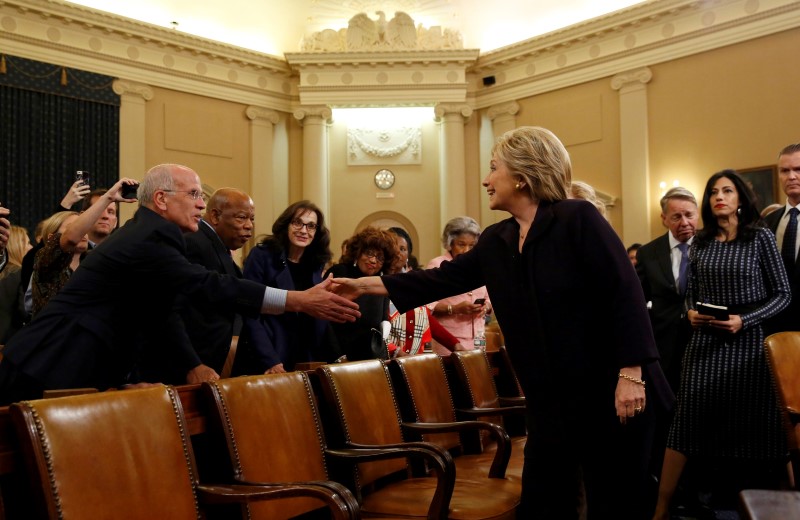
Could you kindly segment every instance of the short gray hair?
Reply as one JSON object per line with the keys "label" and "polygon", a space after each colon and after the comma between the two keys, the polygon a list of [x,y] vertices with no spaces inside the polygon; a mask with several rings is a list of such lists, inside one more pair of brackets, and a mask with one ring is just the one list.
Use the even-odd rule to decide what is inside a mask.
{"label": "short gray hair", "polygon": [[692,192],[685,188],[681,187],[673,187],[664,194],[664,196],[660,199],[660,203],[662,214],[666,213],[666,207],[668,202],[673,199],[680,200],[684,200],[692,203],[696,206],[698,206],[696,199]]}
{"label": "short gray hair", "polygon": [[155,192],[159,190],[169,191],[174,189],[175,185],[172,173],[174,168],[180,165],[172,164],[161,164],[151,168],[147,173],[137,189],[137,196],[140,206],[147,206],[152,205]]}
{"label": "short gray hair", "polygon": [[453,241],[460,235],[466,233],[473,235],[477,240],[481,233],[481,228],[476,220],[467,216],[461,216],[459,217],[455,217],[446,223],[442,236],[442,244],[445,249],[449,251],[451,248]]}

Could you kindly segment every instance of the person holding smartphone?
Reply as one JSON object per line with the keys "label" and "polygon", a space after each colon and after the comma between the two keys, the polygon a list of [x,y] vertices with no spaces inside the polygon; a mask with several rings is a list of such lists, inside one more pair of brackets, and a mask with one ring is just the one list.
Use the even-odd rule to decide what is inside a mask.
{"label": "person holding smartphone", "polygon": [[[445,298],[429,304],[429,308],[442,325],[458,340],[463,349],[470,350],[485,343],[485,316],[491,312],[491,305],[486,287],[479,287],[465,293]],[[446,253],[431,260],[425,268],[429,269],[439,267],[444,261],[451,261],[474,248],[481,234],[481,229],[476,220],[466,216],[461,216],[449,220],[444,228],[441,241]],[[450,355],[450,350],[434,344],[433,352],[445,356]]]}
{"label": "person holding smartphone", "polygon": [[[36,253],[30,286],[32,295],[32,316],[36,316],[55,294],[59,292],[79,265],[82,255],[89,249],[89,233],[109,210],[119,201],[134,202],[134,199],[122,199],[120,192],[123,185],[136,183],[131,179],[123,178],[97,199],[95,203],[81,213],[66,211],[57,213],[50,217],[43,228],[43,238],[44,246]],[[116,223],[116,212],[114,212],[114,223]]]}

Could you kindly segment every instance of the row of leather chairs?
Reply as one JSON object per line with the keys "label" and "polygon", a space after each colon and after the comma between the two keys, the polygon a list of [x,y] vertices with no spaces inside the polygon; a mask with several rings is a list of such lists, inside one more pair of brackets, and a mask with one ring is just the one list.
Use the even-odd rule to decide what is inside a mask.
{"label": "row of leather chairs", "polygon": [[739,510],[742,520],[782,520],[792,518],[800,518],[800,332],[782,332],[768,336],[764,342],[781,409],[790,458],[789,472],[790,481],[793,491],[761,490],[743,490],[739,496]]}
{"label": "row of leather chairs", "polygon": [[[412,356],[387,363],[377,360],[321,366],[316,371],[225,379],[203,385],[201,391],[207,422],[202,454],[213,453],[227,474],[217,480],[223,484],[207,485],[196,463],[193,441],[176,390],[165,386],[31,401],[12,405],[11,415],[32,481],[33,504],[42,504],[41,511],[31,511],[31,517],[76,519],[103,518],[232,518],[277,519],[319,514],[332,518],[370,518],[489,519],[514,518],[520,495],[524,430],[513,440],[502,426],[505,417],[519,416],[523,408],[519,395],[508,404],[499,399],[487,356],[479,350],[453,355],[450,368],[436,355]],[[452,392],[453,373],[466,383],[464,392]],[[492,421],[478,420],[490,414]]]}

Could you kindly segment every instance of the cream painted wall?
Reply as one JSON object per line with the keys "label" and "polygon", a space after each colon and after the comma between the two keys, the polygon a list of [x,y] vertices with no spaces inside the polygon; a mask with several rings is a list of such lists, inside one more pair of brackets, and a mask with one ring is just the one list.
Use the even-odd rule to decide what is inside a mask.
{"label": "cream painted wall", "polygon": [[203,183],[216,188],[228,186],[250,192],[250,162],[249,121],[245,115],[246,105],[154,87],[154,98],[146,103],[146,163],[150,166],[163,163],[179,163],[192,167],[199,175]]}
{"label": "cream painted wall", "polygon": [[[439,127],[432,119],[422,122],[422,165],[393,165],[388,167],[394,172],[396,179],[394,186],[389,190],[380,190],[374,185],[373,176],[381,166],[348,166],[346,160],[346,125],[340,121],[334,121],[329,127],[330,209],[329,221],[332,234],[331,248],[338,259],[339,244],[354,233],[358,224],[370,214],[389,211],[403,215],[412,222],[419,237],[419,244],[414,244],[415,255],[422,263],[440,254],[439,238],[441,231],[439,227]],[[394,198],[375,198],[378,192],[394,194]]]}
{"label": "cream painted wall", "polygon": [[800,69],[796,64],[800,29],[795,29],[697,55],[652,66],[653,79],[648,85],[651,180],[653,204],[653,238],[664,232],[659,218],[657,185],[662,180],[670,183],[676,178],[699,197],[709,175],[724,168],[740,169],[775,164],[777,152],[786,145],[800,140],[800,104],[798,100]]}
{"label": "cream painted wall", "polygon": [[[596,189],[618,198],[621,192],[619,106],[618,93],[611,88],[610,78],[593,81],[529,98],[518,100],[521,108],[516,116],[517,126],[531,125],[544,127],[554,132],[565,145],[571,156],[573,171],[573,179],[587,182]],[[612,226],[621,234],[621,214],[623,201],[618,199],[615,206],[608,213]]]}

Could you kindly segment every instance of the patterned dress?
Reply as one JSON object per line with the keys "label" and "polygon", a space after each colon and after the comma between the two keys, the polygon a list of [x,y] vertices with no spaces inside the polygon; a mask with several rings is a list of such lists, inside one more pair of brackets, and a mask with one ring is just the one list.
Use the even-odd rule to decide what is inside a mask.
{"label": "patterned dress", "polygon": [[694,243],[690,250],[690,277],[687,298],[688,307],[693,310],[698,302],[729,306],[732,314],[740,314],[744,326],[737,334],[731,335],[706,327],[695,329],[685,353],[676,413],[669,435],[668,446],[688,456],[696,455],[754,460],[775,460],[785,456],[786,449],[778,406],[764,349],[764,335],[761,323],[787,306],[790,299],[790,288],[773,233],[761,227],[752,241],[712,242],[706,244]]}
{"label": "patterned dress", "polygon": [[45,246],[36,253],[31,281],[33,302],[32,311],[32,316],[35,317],[49,301],[53,297],[62,289],[69,279],[72,273],[70,266],[74,254],[64,252],[60,247],[60,241],[61,233],[55,233],[46,239]]}

